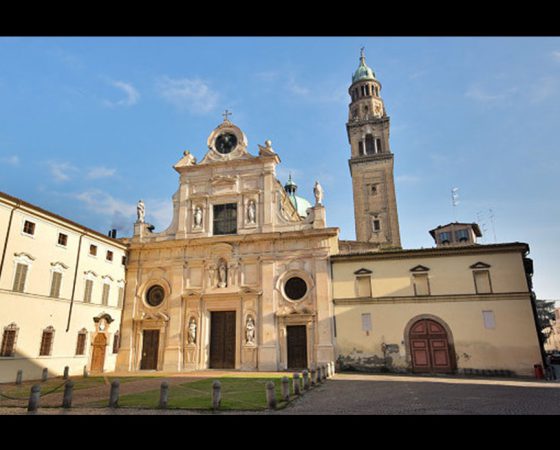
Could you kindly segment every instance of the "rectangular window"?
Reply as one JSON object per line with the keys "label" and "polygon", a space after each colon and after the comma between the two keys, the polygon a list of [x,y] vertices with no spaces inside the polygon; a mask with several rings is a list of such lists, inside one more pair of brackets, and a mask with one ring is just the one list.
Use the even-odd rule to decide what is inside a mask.
{"label": "rectangular window", "polygon": [[357,296],[361,298],[362,297],[371,297],[371,277],[369,276],[358,276],[357,278],[356,276],[357,288]]}
{"label": "rectangular window", "polygon": [[28,270],[28,265],[19,263],[16,266],[16,273],[14,278],[13,291],[18,292],[24,292],[26,278]]}
{"label": "rectangular window", "polygon": [[54,298],[59,298],[60,296],[60,290],[61,286],[62,274],[59,272],[53,272],[52,275],[50,294],[49,295]]}
{"label": "rectangular window", "polygon": [[495,329],[496,327],[495,320],[495,316],[493,311],[482,311],[484,323],[484,327],[487,329]]}
{"label": "rectangular window", "polygon": [[102,297],[102,305],[108,305],[109,294],[110,290],[110,285],[106,283],[105,282],[103,286]]}
{"label": "rectangular window", "polygon": [[124,267],[125,266],[127,261],[126,256],[123,255],[121,259],[121,263]]}
{"label": "rectangular window", "polygon": [[96,256],[97,254],[97,246],[92,244],[91,243],[89,250],[89,254],[93,256]]}
{"label": "rectangular window", "polygon": [[118,331],[114,334],[113,343],[112,353],[114,354],[118,353],[118,352],[120,345],[120,335]]}
{"label": "rectangular window", "polygon": [[85,350],[87,334],[82,332],[81,331],[78,335],[76,350],[76,355],[83,355],[85,354]]}
{"label": "rectangular window", "polygon": [[53,335],[54,334],[52,331],[48,331],[44,330],[42,335],[40,351],[39,356],[49,356],[51,353],[52,349]]}
{"label": "rectangular window", "polygon": [[84,297],[83,302],[86,303],[91,303],[93,286],[93,281],[91,280],[86,280],[85,283]]}
{"label": "rectangular window", "polygon": [[373,222],[373,230],[376,231],[380,231],[380,220],[378,219],[374,219]]}
{"label": "rectangular window", "polygon": [[216,235],[237,234],[237,204],[224,204],[222,205],[213,205],[213,212],[214,216],[213,221],[213,234]]}
{"label": "rectangular window", "polygon": [[369,333],[372,329],[371,313],[363,313],[362,315],[361,313],[362,325],[362,331]]}
{"label": "rectangular window", "polygon": [[439,243],[442,244],[448,244],[452,242],[452,237],[450,232],[440,232],[439,235]]}
{"label": "rectangular window", "polygon": [[123,287],[119,287],[118,290],[118,307],[121,308],[123,307],[124,299],[124,289]]}
{"label": "rectangular window", "polygon": [[415,296],[426,296],[430,295],[430,288],[429,283],[428,274],[423,273],[421,274],[413,274],[413,280],[414,292]]}
{"label": "rectangular window", "polygon": [[461,229],[455,231],[455,238],[456,242],[468,242],[469,240],[469,233],[468,229]]}
{"label": "rectangular window", "polygon": [[35,229],[35,223],[34,223],[30,221],[26,220],[24,221],[23,232],[26,234],[30,235],[34,235]]}
{"label": "rectangular window", "polygon": [[473,271],[473,273],[475,284],[475,289],[477,294],[483,294],[492,293],[490,274],[488,270],[476,270],[478,271]]}
{"label": "rectangular window", "polygon": [[66,247],[67,245],[68,237],[66,234],[60,233],[59,232],[58,239],[58,245],[64,246]]}
{"label": "rectangular window", "polygon": [[2,343],[0,352],[0,356],[5,357],[10,357],[14,356],[15,345],[16,331],[15,329],[6,329],[3,334]]}
{"label": "rectangular window", "polygon": [[109,250],[106,253],[106,260],[109,261],[113,261],[113,252]]}

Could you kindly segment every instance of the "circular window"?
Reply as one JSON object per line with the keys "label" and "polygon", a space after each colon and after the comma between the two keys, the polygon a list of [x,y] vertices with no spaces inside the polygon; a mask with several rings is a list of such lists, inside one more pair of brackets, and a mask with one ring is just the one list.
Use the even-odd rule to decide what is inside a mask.
{"label": "circular window", "polygon": [[165,296],[165,292],[162,286],[156,285],[150,287],[146,294],[146,299],[147,303],[151,306],[159,306],[163,301]]}
{"label": "circular window", "polygon": [[284,291],[287,297],[292,300],[300,300],[306,295],[307,291],[307,284],[302,278],[296,277],[292,277],[286,281],[284,287]]}

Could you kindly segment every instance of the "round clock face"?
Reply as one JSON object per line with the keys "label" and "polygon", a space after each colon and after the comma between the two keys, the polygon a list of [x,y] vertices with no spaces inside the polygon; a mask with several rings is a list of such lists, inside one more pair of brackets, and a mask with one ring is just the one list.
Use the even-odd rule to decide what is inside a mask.
{"label": "round clock face", "polygon": [[227,154],[231,152],[235,148],[237,144],[237,138],[234,134],[230,133],[223,133],[218,136],[215,141],[215,147],[218,152],[222,154]]}

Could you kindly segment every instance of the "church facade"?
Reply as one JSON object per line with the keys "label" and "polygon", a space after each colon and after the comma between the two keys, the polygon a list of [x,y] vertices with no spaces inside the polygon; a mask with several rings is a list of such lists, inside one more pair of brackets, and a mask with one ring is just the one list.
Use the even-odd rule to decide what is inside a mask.
{"label": "church facade", "polygon": [[527,244],[477,245],[480,230],[476,224],[451,224],[431,230],[436,245],[433,249],[402,250],[393,171],[394,156],[389,144],[390,122],[381,94],[381,84],[361,53],[359,66],[352,78],[347,130],[350,147],[349,166],[353,189],[356,241],[339,241],[337,228],[327,228],[320,184],[316,182],[314,206],[296,194],[297,187],[291,177],[284,187],[277,179],[275,170],[281,159],[268,140],[255,156],[249,153],[246,135],[227,118],[208,137],[206,154],[200,162],[188,151],[174,167],[179,175],[179,187],[173,198],[173,221],[167,230],[157,233],[145,221],[141,204],[133,238],[128,243],[127,289],[117,370],[128,371],[148,370],[181,371],[201,369],[288,370],[336,362],[338,369],[427,373],[471,373],[532,375],[533,365],[542,362],[534,318]]}

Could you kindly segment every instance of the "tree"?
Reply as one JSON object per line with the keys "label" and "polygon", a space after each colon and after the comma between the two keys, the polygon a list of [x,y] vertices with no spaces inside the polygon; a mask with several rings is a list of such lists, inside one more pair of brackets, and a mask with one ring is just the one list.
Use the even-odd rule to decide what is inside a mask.
{"label": "tree", "polygon": [[537,319],[538,320],[541,337],[542,344],[544,344],[548,339],[552,331],[552,326],[555,320],[555,300],[548,300],[536,299],[536,303]]}

